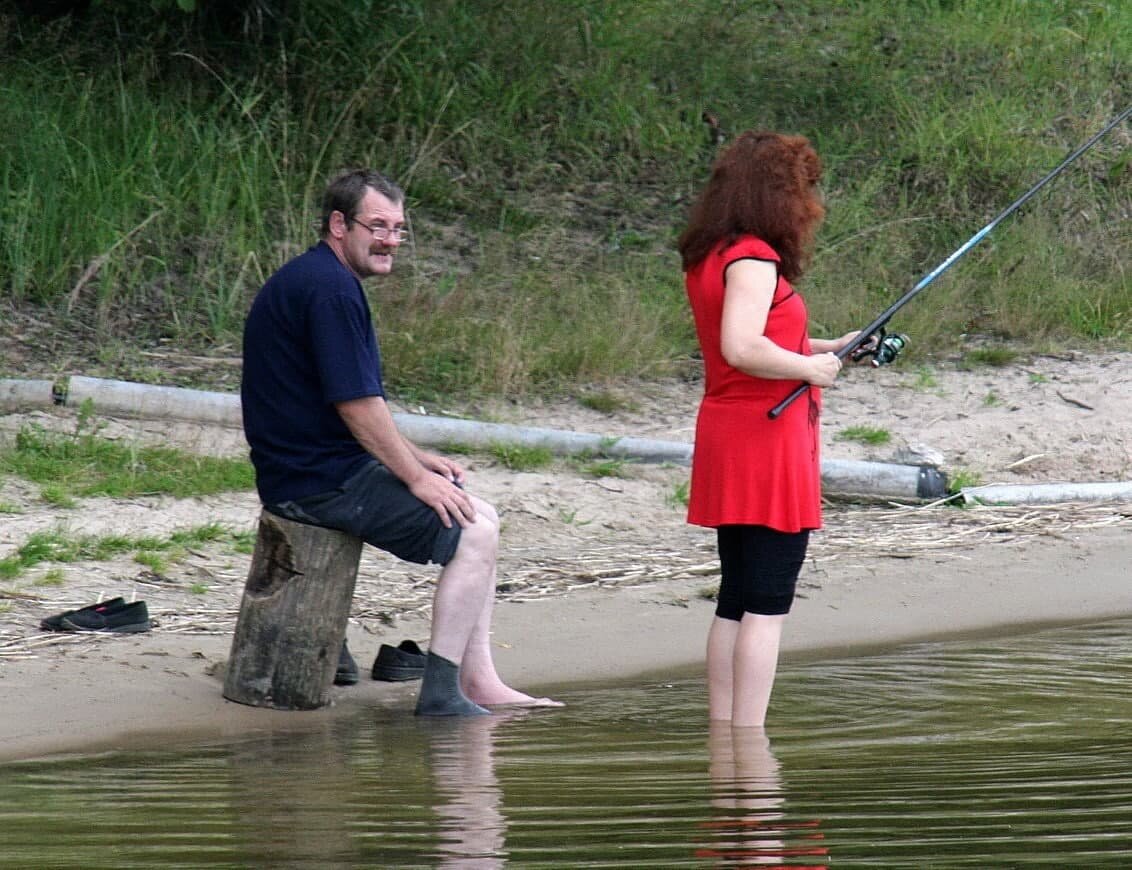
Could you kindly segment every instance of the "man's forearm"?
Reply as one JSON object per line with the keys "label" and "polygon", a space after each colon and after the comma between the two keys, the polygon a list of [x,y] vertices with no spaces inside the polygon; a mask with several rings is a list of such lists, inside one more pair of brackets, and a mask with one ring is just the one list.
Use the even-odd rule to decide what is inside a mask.
{"label": "man's forearm", "polygon": [[381,397],[366,397],[336,404],[336,408],[352,434],[363,448],[406,484],[410,484],[426,471],[420,460],[419,449],[405,438],[397,428],[386,402]]}

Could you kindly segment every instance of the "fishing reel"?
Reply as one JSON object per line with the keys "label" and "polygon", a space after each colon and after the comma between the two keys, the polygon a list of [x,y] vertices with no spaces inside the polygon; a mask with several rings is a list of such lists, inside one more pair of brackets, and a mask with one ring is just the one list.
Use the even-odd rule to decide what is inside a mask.
{"label": "fishing reel", "polygon": [[871,339],[851,354],[852,361],[858,361],[872,355],[872,366],[879,367],[894,362],[900,353],[908,345],[908,339],[905,335],[896,333],[888,334],[883,327],[875,333]]}

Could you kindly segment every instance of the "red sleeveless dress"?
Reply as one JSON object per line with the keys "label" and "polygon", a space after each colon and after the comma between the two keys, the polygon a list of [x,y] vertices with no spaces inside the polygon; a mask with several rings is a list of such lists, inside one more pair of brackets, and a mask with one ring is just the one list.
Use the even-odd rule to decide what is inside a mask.
{"label": "red sleeveless dress", "polygon": [[[687,520],[692,524],[710,527],[733,524],[766,526],[786,533],[821,528],[820,453],[820,390],[813,386],[776,419],[770,420],[766,413],[796,388],[800,382],[752,377],[725,363],[720,346],[724,292],[724,274],[728,265],[743,258],[779,262],[780,258],[769,245],[755,237],[744,236],[731,245],[721,245],[686,273],[685,282],[705,365],[705,391],[697,418]],[[779,276],[764,334],[782,348],[807,355],[811,352],[805,303],[785,279]]]}

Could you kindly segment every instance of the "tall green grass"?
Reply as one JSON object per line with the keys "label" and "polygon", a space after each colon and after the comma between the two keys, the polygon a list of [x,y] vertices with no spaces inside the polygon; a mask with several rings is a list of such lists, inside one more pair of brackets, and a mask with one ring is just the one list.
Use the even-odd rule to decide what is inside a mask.
{"label": "tall green grass", "polygon": [[[326,177],[342,165],[369,163],[407,184],[414,235],[393,278],[372,287],[393,386],[406,392],[521,391],[674,370],[695,351],[673,241],[715,151],[700,115],[712,111],[730,133],[762,125],[810,135],[825,158],[828,214],[811,272],[802,283],[819,333],[836,333],[864,324],[1132,100],[1132,8],[1127,3],[1056,0],[801,0],[788,4],[642,0],[473,3],[439,0],[339,4],[297,0],[271,37],[234,49],[172,25],[149,28],[149,6],[135,2],[133,23],[109,19],[125,3],[103,3],[79,24],[41,29],[0,14],[0,118],[0,294],[65,326],[69,317],[92,321],[102,339],[144,345],[164,339],[196,348],[235,343],[250,298],[271,270],[314,240],[312,203]],[[895,325],[913,335],[913,352],[947,351],[963,333],[978,332],[1030,343],[1132,340],[1130,131],[1125,124],[904,311]]]}

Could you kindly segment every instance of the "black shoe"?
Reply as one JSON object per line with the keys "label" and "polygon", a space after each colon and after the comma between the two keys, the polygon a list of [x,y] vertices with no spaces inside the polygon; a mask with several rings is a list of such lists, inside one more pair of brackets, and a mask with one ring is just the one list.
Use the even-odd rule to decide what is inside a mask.
{"label": "black shoe", "polygon": [[94,609],[80,610],[63,616],[61,620],[62,631],[91,631],[117,633],[138,633],[150,631],[150,622],[145,601],[138,601],[104,612]]}
{"label": "black shoe", "polygon": [[334,685],[344,686],[355,685],[359,680],[359,670],[357,664],[348,650],[346,641],[344,640],[341,648],[339,660],[334,680]]}
{"label": "black shoe", "polygon": [[392,681],[410,681],[422,678],[428,655],[412,640],[404,640],[395,648],[385,644],[381,645],[372,669],[373,680]]}
{"label": "black shoe", "polygon": [[66,631],[62,624],[63,619],[77,613],[85,611],[95,611],[105,614],[111,611],[121,609],[126,603],[124,598],[117,597],[111,599],[71,610],[44,618],[40,623],[40,629],[47,631]]}

